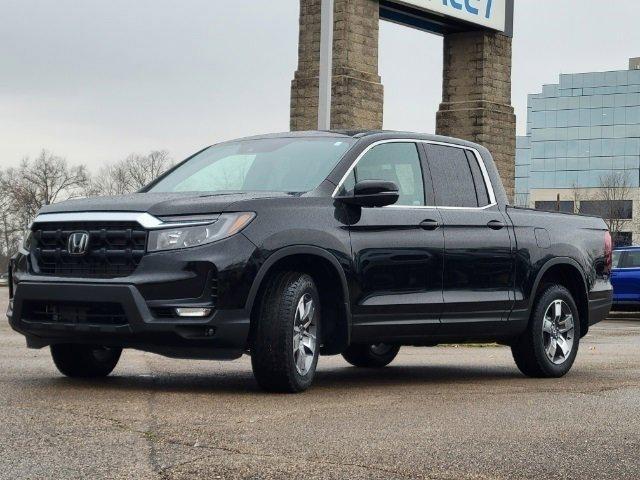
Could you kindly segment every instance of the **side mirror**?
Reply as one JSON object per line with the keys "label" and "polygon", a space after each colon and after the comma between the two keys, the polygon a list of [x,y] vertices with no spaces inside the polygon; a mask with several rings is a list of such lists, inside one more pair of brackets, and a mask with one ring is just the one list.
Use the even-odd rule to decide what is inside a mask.
{"label": "side mirror", "polygon": [[381,207],[395,204],[399,198],[399,188],[395,182],[378,180],[364,180],[357,183],[354,188],[354,194],[351,196],[346,196],[338,197],[342,202],[363,207]]}

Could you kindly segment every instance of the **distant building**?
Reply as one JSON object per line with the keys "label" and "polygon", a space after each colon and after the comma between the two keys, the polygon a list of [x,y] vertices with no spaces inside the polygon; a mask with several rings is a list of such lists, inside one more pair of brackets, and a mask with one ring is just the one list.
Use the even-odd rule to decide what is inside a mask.
{"label": "distant building", "polygon": [[[560,75],[560,84],[542,86],[542,92],[528,96],[527,136],[517,138],[515,194],[515,204],[544,209],[571,211],[620,217],[617,223],[617,244],[630,244],[635,240],[640,244],[640,58],[631,59],[629,70]],[[621,179],[625,188],[619,188]]]}

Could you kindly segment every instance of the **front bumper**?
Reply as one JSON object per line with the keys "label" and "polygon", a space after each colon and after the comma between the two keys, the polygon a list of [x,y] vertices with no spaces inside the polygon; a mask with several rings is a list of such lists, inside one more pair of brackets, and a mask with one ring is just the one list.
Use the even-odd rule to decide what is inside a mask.
{"label": "front bumper", "polygon": [[[246,352],[250,325],[250,313],[246,304],[247,296],[256,273],[255,246],[240,233],[229,239],[209,245],[190,249],[146,255],[134,273],[128,277],[109,279],[90,279],[50,277],[30,274],[29,257],[25,255],[19,256],[13,263],[14,288],[7,315],[12,328],[25,336],[29,347],[40,348],[57,343],[79,343],[138,349],[177,358],[234,359]],[[49,312],[43,317],[34,313],[36,303],[74,309],[79,305],[77,312],[86,311],[87,307],[114,306],[122,313],[123,321],[96,322],[86,314],[60,315]],[[159,315],[159,310],[172,311],[175,306],[207,307],[213,310],[207,318],[181,318],[174,315]]]}
{"label": "front bumper", "polygon": [[[20,283],[7,313],[11,327],[26,336],[28,347],[38,348],[57,343],[81,343],[128,348],[134,348],[177,358],[211,358],[230,359],[240,357],[246,348],[250,322],[245,310],[217,310],[207,319],[159,319],[152,314],[143,298],[133,285],[97,285],[73,283],[60,283],[56,284],[27,282]],[[22,312],[27,301],[48,301],[73,302],[79,299],[86,304],[111,303],[121,305],[126,315],[127,323],[123,325],[105,325],[61,322],[49,323],[29,320]]]}

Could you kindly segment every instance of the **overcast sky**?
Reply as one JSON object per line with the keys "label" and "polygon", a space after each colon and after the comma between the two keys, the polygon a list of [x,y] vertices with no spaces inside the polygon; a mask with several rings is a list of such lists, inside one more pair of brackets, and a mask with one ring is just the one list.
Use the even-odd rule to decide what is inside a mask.
{"label": "overcast sky", "polygon": [[[290,84],[297,62],[298,0],[0,0],[0,166],[14,165],[45,147],[73,163],[85,163],[95,168],[133,153],[165,148],[178,160],[205,146],[218,141],[251,134],[288,130]],[[513,94],[520,134],[524,131],[527,93],[539,92],[543,83],[557,83],[559,73],[627,69],[629,57],[640,56],[640,7],[637,0],[598,2],[587,0],[516,0]],[[381,26],[380,71],[385,88],[385,128],[434,132],[435,114],[441,98],[442,38],[383,22]]]}

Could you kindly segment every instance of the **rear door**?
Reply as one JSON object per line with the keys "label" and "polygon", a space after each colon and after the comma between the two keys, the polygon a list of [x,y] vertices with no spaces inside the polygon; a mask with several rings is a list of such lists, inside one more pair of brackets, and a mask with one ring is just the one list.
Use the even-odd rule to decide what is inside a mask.
{"label": "rear door", "polygon": [[353,340],[359,342],[414,338],[435,333],[438,329],[443,300],[442,293],[444,238],[440,213],[436,208],[425,208],[427,203],[433,205],[433,190],[429,175],[425,186],[419,147],[416,142],[398,140],[375,145],[363,155],[344,182],[342,193],[352,190],[355,183],[364,180],[386,180],[395,182],[399,187],[400,198],[394,206],[381,208],[351,208],[350,231],[355,279],[358,290],[352,298]]}
{"label": "rear door", "polygon": [[435,201],[443,219],[445,248],[443,289],[444,305],[442,320],[442,333],[465,334],[488,334],[501,328],[500,323],[507,318],[513,303],[514,269],[514,255],[509,232],[510,222],[496,204],[492,187],[480,155],[472,150],[453,145],[426,143],[424,145],[434,187]]}

